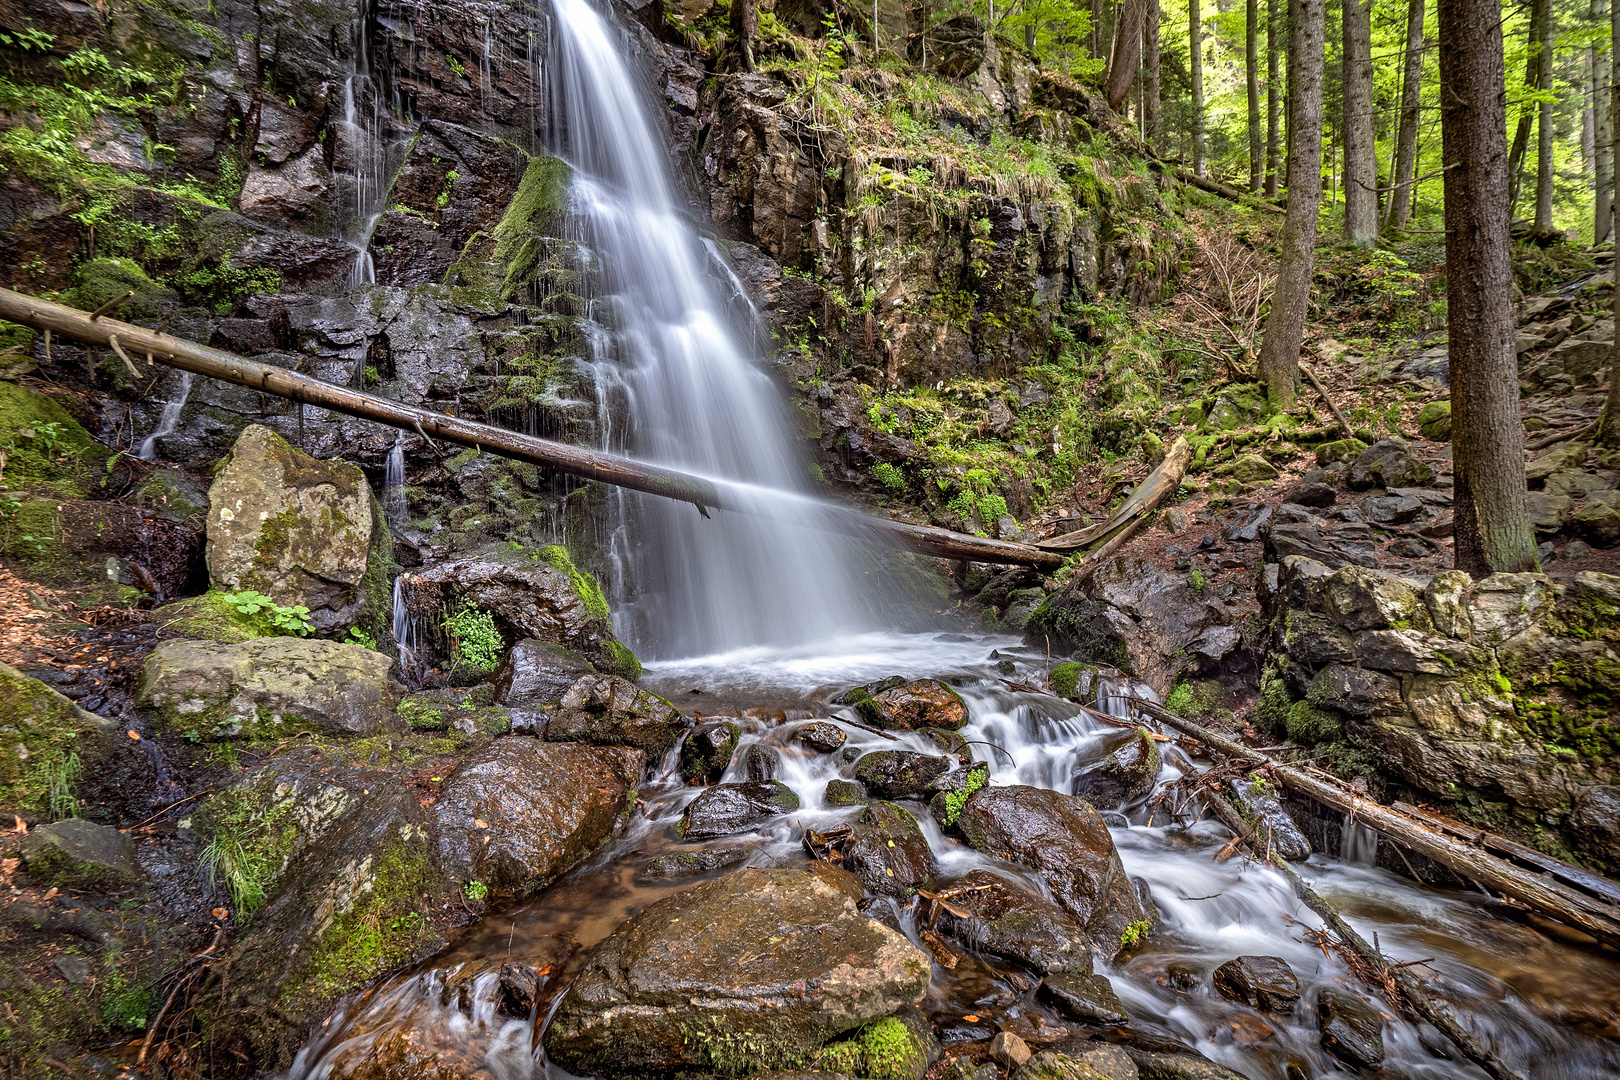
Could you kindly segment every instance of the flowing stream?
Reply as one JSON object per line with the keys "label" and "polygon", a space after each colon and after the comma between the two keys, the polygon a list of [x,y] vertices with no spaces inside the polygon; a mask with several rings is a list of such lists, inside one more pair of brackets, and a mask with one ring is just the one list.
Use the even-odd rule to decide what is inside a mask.
{"label": "flowing stream", "polygon": [[[965,736],[997,785],[1022,784],[1067,791],[1077,768],[1101,754],[1117,728],[1067,702],[1022,688],[1042,685],[1048,659],[1008,638],[888,629],[909,621],[873,583],[887,574],[872,550],[819,527],[782,398],[753,353],[756,326],[722,257],[683,218],[619,31],[583,0],[552,0],[550,147],[574,167],[572,219],[603,270],[588,332],[604,419],[622,402],[624,425],[603,424],[609,447],[736,485],[767,514],[700,516],[691,506],[619,493],[610,556],[619,630],[649,662],[644,684],[698,714],[735,717],[745,733],[725,780],[738,780],[745,748],[758,742],[775,748],[802,807],[724,845],[747,845],[749,866],[803,862],[802,833],[851,820],[860,810],[825,805],[826,782],[853,774],[852,758],[817,753],[788,737],[800,721],[818,717],[839,724],[852,748],[938,750],[922,735],[879,736],[856,724],[853,711],[831,703],[852,685],[893,675],[950,679],[970,707]],[[1313,1003],[1321,987],[1364,988],[1312,931],[1320,925],[1277,872],[1239,858],[1215,859],[1229,836],[1210,822],[1177,821],[1152,800],[1106,811],[1127,872],[1148,882],[1161,919],[1147,945],[1122,964],[1102,967],[1132,1016],[1128,1038],[1188,1046],[1257,1080],[1298,1080],[1342,1071],[1319,1046]],[[650,859],[681,846],[671,828],[695,793],[666,761],[640,789],[642,807],[619,840],[544,892],[486,917],[445,954],[343,1004],[282,1080],[321,1080],[350,1073],[390,1033],[410,1028],[418,1051],[453,1056],[457,1074],[523,1080],[553,1071],[539,1047],[547,1012],[516,1020],[495,1012],[498,967],[513,959],[544,969],[548,999],[579,967],[585,952],[645,905],[701,879],[646,877]],[[1620,962],[1504,916],[1479,894],[1426,888],[1371,867],[1366,838],[1347,832],[1345,860],[1316,855],[1303,869],[1321,891],[1398,962],[1423,961],[1473,1030],[1527,1077],[1612,1077],[1620,1067]],[[999,1028],[1046,1040],[1072,1025],[1034,999],[1030,980],[1012,969],[972,959],[936,971],[923,1006],[946,1042],[987,1039]],[[1243,954],[1283,957],[1301,980],[1302,1001],[1291,1017],[1262,1013],[1214,994],[1210,974],[1222,962]],[[1403,1020],[1385,1003],[1388,1077],[1479,1077],[1484,1074],[1445,1055],[1444,1040]],[[1040,878],[977,853],[943,832],[920,805],[912,807],[949,883],[974,869],[993,869],[1045,894]],[[881,899],[873,911],[920,942],[912,908]],[[1126,696],[1144,689],[1105,683],[1097,688],[1100,710],[1127,717]],[[409,664],[413,626],[396,584],[394,637]],[[1171,745],[1161,784],[1198,767]],[[346,124],[364,125],[345,96]],[[366,177],[357,173],[362,218]]]}

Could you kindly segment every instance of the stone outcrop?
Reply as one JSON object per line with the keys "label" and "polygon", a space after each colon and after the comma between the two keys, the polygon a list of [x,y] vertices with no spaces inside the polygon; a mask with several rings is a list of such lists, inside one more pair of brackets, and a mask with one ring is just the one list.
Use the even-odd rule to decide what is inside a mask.
{"label": "stone outcrop", "polygon": [[965,913],[959,916],[947,910],[938,919],[943,931],[972,950],[1025,965],[1039,974],[1068,973],[1090,974],[1093,969],[1093,953],[1083,925],[1073,915],[1049,901],[990,871],[972,870],[958,886],[948,890],[951,907]]}
{"label": "stone outcrop", "polygon": [[544,732],[546,740],[560,742],[585,742],[599,745],[636,747],[647,754],[649,763],[657,762],[674,747],[691,721],[666,700],[615,675],[588,675],[580,677],[563,697]]}
{"label": "stone outcrop", "polygon": [[115,829],[76,818],[35,827],[28,835],[20,850],[23,865],[33,878],[54,886],[88,892],[115,892],[140,883],[142,877],[133,841]]}
{"label": "stone outcrop", "polygon": [[857,912],[853,897],[860,889],[851,879],[845,892],[820,875],[796,869],[746,869],[697,886],[648,906],[594,949],[545,1032],[547,1057],[576,1075],[616,1078],[672,1071],[754,1072],[804,1061],[826,1043],[869,1022],[889,1017],[922,998],[930,977],[930,959],[898,933]]}

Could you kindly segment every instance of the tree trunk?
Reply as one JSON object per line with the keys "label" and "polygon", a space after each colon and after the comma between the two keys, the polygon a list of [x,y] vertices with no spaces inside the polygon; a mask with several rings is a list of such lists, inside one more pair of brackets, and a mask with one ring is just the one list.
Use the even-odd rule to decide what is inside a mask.
{"label": "tree trunk", "polygon": [[1289,89],[1289,132],[1290,178],[1278,273],[1257,365],[1273,405],[1281,409],[1292,405],[1311,287],[1318,216],[1322,191],[1321,179],[1325,22],[1325,0],[1290,0],[1290,49],[1294,78]]}
{"label": "tree trunk", "polygon": [[758,17],[756,0],[732,0],[730,11],[730,31],[736,41],[745,71],[752,72],[755,68],[753,45],[757,30]]}
{"label": "tree trunk", "polygon": [[1267,72],[1266,95],[1267,120],[1265,196],[1274,199],[1278,193],[1280,156],[1280,125],[1282,90],[1279,80],[1279,42],[1282,36],[1279,0],[1268,0],[1267,43]]}
{"label": "tree trunk", "polygon": [[1200,0],[1189,0],[1189,32],[1194,154],[1194,174],[1201,177],[1206,175],[1205,145],[1204,98],[1202,68],[1202,34]]}
{"label": "tree trunk", "polygon": [[[1529,137],[1537,110],[1528,100],[1519,105],[1514,137],[1508,159],[1510,214],[1517,207],[1523,162],[1529,143]],[[1540,88],[1542,74],[1540,44],[1542,36],[1541,28],[1547,17],[1550,0],[1532,0],[1531,14],[1527,35],[1527,54],[1524,85],[1527,94]]]}
{"label": "tree trunk", "polygon": [[[1610,83],[1612,76],[1612,54],[1593,43],[1591,50],[1593,77],[1594,151],[1594,244],[1602,243],[1610,238],[1612,223],[1613,172],[1613,125]],[[1609,18],[1600,0],[1592,0],[1589,8],[1593,25],[1602,25]]]}
{"label": "tree trunk", "polygon": [[[1616,333],[1612,348],[1609,375],[1609,386],[1604,408],[1600,417],[1596,439],[1599,444],[1611,448],[1620,448],[1620,333]],[[1611,41],[1610,120],[1611,132],[1620,132],[1620,79],[1614,76],[1620,69],[1620,40],[1620,0],[1610,0]],[[1611,198],[1611,207],[1620,205],[1620,155],[1612,159],[1611,180],[1616,186]],[[1620,326],[1620,258],[1613,263],[1616,287],[1613,291],[1613,313]],[[1611,238],[1620,239],[1615,233],[1611,225]]]}
{"label": "tree trunk", "polygon": [[1405,226],[1411,215],[1411,184],[1415,171],[1418,125],[1421,119],[1421,100],[1423,68],[1425,0],[1410,0],[1402,92],[1400,127],[1397,142],[1395,175],[1390,199],[1389,220],[1397,230]]}
{"label": "tree trunk", "polygon": [[1145,143],[1157,153],[1162,136],[1161,86],[1160,79],[1160,27],[1161,11],[1160,0],[1148,0],[1144,21],[1144,62],[1143,126]]}
{"label": "tree trunk", "polygon": [[1374,247],[1378,237],[1378,194],[1376,149],[1374,137],[1373,86],[1371,51],[1371,22],[1372,0],[1342,0],[1343,26],[1343,108],[1345,239],[1356,248]]}
{"label": "tree trunk", "polygon": [[1535,542],[1528,514],[1516,356],[1510,249],[1504,58],[1499,0],[1438,0],[1444,201],[1453,430],[1455,566],[1475,576],[1531,570],[1535,563]]}
{"label": "tree trunk", "polygon": [[1117,112],[1126,101],[1139,67],[1142,38],[1142,27],[1145,14],[1146,0],[1123,0],[1116,26],[1112,55],[1105,83],[1105,93],[1110,108]]}
{"label": "tree trunk", "polygon": [[1246,0],[1245,43],[1245,59],[1248,107],[1249,166],[1250,174],[1249,190],[1257,194],[1261,189],[1264,156],[1260,110],[1258,38],[1259,0]]}
{"label": "tree trunk", "polygon": [[[1550,98],[1539,104],[1536,200],[1534,226],[1537,236],[1549,236],[1553,231],[1552,204],[1553,198],[1554,104]],[[1541,88],[1548,91],[1553,85],[1552,75],[1553,47],[1556,34],[1556,13],[1549,2],[1542,21],[1541,48]]]}

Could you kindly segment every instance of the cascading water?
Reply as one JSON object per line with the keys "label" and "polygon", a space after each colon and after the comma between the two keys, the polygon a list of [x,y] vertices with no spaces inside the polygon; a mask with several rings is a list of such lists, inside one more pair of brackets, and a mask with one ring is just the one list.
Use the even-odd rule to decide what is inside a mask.
{"label": "cascading water", "polygon": [[1378,845],[1378,833],[1364,824],[1354,820],[1347,814],[1344,818],[1341,837],[1341,859],[1345,862],[1354,865],[1370,867],[1376,865]]}
{"label": "cascading water", "polygon": [[388,453],[385,466],[383,502],[386,521],[391,528],[397,528],[404,520],[408,509],[405,488],[405,457],[402,442],[396,438]]}
{"label": "cascading water", "polygon": [[193,384],[193,373],[186,371],[180,371],[178,384],[173,393],[165,402],[156,429],[142,441],[137,450],[136,457],[143,460],[155,460],[157,441],[173,433],[177,426]]}
{"label": "cascading water", "polygon": [[403,574],[395,579],[393,587],[391,629],[401,670],[408,674],[415,672],[416,664],[417,641],[415,620],[409,609],[406,597],[407,579]]}
{"label": "cascading water", "polygon": [[370,249],[371,236],[385,208],[393,170],[390,161],[394,146],[389,137],[389,117],[381,88],[373,76],[370,40],[371,0],[359,0],[350,27],[352,67],[341,87],[341,116],[335,127],[337,139],[333,172],[340,188],[347,188],[339,202],[346,203],[347,217],[341,221],[341,236],[357,249],[355,259],[347,280],[351,289],[376,283],[375,268]]}
{"label": "cascading water", "polygon": [[620,630],[644,656],[692,655],[742,647],[814,640],[875,622],[875,574],[863,581],[855,543],[817,521],[825,511],[807,493],[806,465],[789,438],[792,427],[776,386],[745,349],[721,295],[703,244],[675,204],[665,169],[666,154],[608,26],[585,0],[555,0],[551,132],[554,150],[575,168],[571,208],[583,241],[599,256],[606,295],[597,301],[611,332],[594,336],[596,367],[615,366],[614,387],[628,414],[628,430],[615,433],[637,457],[738,485],[738,498],[753,504],[759,516],[724,513],[705,520],[690,505],[616,494],[625,522],[613,584]]}

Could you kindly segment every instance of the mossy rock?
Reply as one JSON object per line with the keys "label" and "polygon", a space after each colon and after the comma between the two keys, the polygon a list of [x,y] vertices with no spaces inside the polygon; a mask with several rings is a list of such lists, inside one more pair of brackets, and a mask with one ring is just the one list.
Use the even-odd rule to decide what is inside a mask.
{"label": "mossy rock", "polygon": [[223,600],[224,594],[217,590],[210,590],[204,594],[179,600],[158,609],[153,613],[155,621],[185,638],[228,644],[240,643],[264,636],[270,632],[264,624],[251,619]]}
{"label": "mossy rock", "polygon": [[[131,323],[148,323],[159,319],[180,306],[181,301],[178,293],[154,281],[134,259],[101,257],[80,266],[75,286],[64,294],[63,303],[90,311],[130,291],[136,294],[116,308],[108,317]],[[122,361],[113,360],[122,369]]]}
{"label": "mossy rock", "polygon": [[1275,480],[1280,474],[1278,469],[1263,457],[1257,454],[1248,454],[1220,467],[1216,470],[1218,474],[1227,476],[1239,484],[1265,483]]}
{"label": "mossy rock", "polygon": [[[13,383],[0,382],[0,450],[5,456],[3,480],[8,485],[64,497],[85,497],[91,492],[110,455],[61,404],[44,395]],[[14,531],[11,523],[0,521],[0,530]]]}
{"label": "mossy rock", "polygon": [[1234,384],[1223,389],[1210,404],[1200,429],[1206,431],[1228,431],[1251,426],[1264,417],[1267,406],[1266,388],[1261,384],[1251,384]]}
{"label": "mossy rock", "polygon": [[938,1044],[925,1020],[903,1014],[885,1018],[863,1026],[851,1037],[824,1046],[816,1056],[815,1063],[820,1070],[876,1080],[918,1080],[940,1053]]}
{"label": "mossy rock", "polygon": [[[0,812],[46,815],[51,809],[51,789],[55,783],[60,804],[63,780],[89,771],[94,775],[105,771],[119,747],[120,730],[114,722],[83,710],[62,694],[6,665],[0,663]],[[65,793],[71,795],[71,781]]]}
{"label": "mossy rock", "polygon": [[1449,399],[1427,403],[1418,417],[1418,428],[1424,438],[1434,441],[1449,441],[1452,427],[1451,412],[1452,408]]}
{"label": "mossy rock", "polygon": [[1316,461],[1319,466],[1324,466],[1334,462],[1352,461],[1368,448],[1368,444],[1358,438],[1345,438],[1322,444],[1316,448]]}
{"label": "mossy rock", "polygon": [[56,823],[38,826],[29,833],[21,849],[22,860],[31,878],[54,886],[89,892],[112,892],[135,886],[142,880],[133,841],[115,829],[74,817]]}
{"label": "mossy rock", "polygon": [[1093,679],[1098,669],[1095,665],[1078,662],[1065,662],[1053,667],[1048,676],[1048,686],[1054,694],[1065,699],[1085,704],[1090,703],[1095,697]]}

